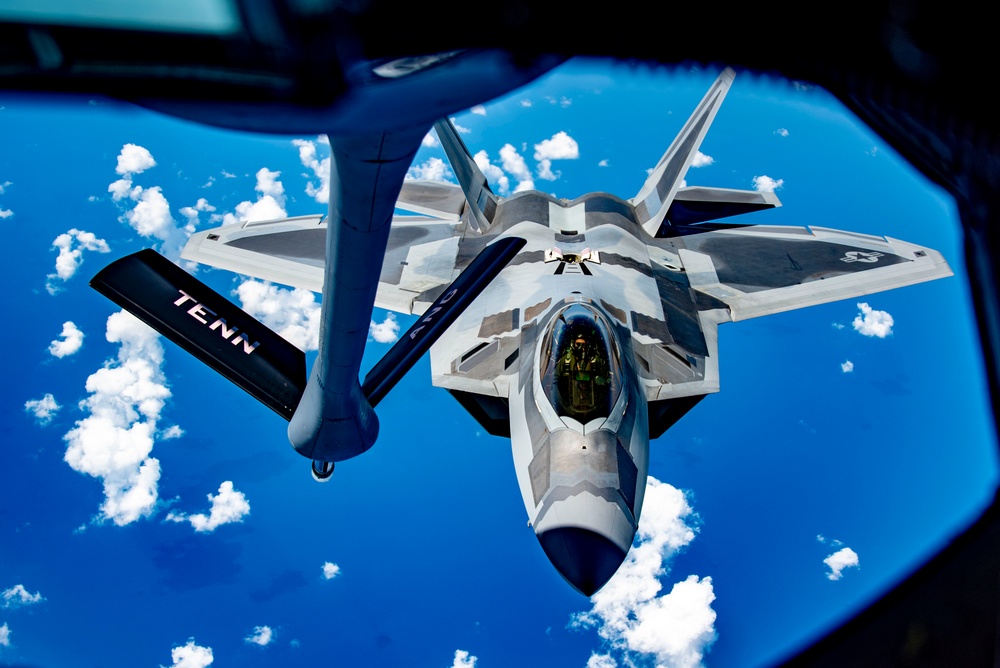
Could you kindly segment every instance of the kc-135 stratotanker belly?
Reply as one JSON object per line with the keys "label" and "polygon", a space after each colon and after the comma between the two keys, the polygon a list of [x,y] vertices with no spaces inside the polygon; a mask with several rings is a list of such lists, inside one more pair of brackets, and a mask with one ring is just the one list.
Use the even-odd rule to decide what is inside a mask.
{"label": "kc-135 stratotanker belly", "polygon": [[[452,124],[444,119],[433,125],[460,184],[403,180],[426,128],[332,138],[329,214],[240,223],[194,234],[181,257],[259,278],[323,293],[318,357],[307,377],[303,353],[156,252],[144,251],[110,264],[92,284],[289,420],[289,440],[297,452],[311,460],[313,477],[328,480],[336,463],[360,455],[375,443],[378,433],[377,403],[428,348],[434,385],[447,389],[489,433],[510,438],[517,477],[528,519],[547,557],[570,584],[588,596],[612,578],[632,545],[640,519],[648,471],[649,445],[705,396],[719,390],[717,325],[945,277],[952,273],[938,251],[894,239],[832,229],[720,222],[731,217],[781,206],[773,193],[685,185],[684,178],[734,77],[727,69],[714,83],[635,197],[625,200],[607,193],[592,193],[568,202],[534,190],[498,198]],[[358,375],[373,306],[421,316],[362,381]]]}

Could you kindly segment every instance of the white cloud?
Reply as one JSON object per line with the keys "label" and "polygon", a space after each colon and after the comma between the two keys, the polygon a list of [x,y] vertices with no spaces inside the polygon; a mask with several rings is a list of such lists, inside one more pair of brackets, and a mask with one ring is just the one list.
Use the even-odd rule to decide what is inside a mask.
{"label": "white cloud", "polygon": [[763,192],[772,192],[783,187],[783,179],[774,180],[771,177],[764,175],[753,177],[753,183],[755,190]]}
{"label": "white cloud", "polygon": [[503,170],[518,180],[518,184],[513,192],[520,192],[534,189],[534,181],[524,159],[518,152],[514,146],[508,143],[503,146],[500,150],[501,163]]}
{"label": "white cloud", "polygon": [[150,152],[145,148],[132,143],[128,143],[123,146],[117,160],[116,173],[123,176],[127,176],[144,172],[144,171],[153,167],[157,164]]}
{"label": "white cloud", "polygon": [[617,663],[611,655],[607,654],[600,654],[592,653],[587,662],[586,668],[617,668]]}
{"label": "white cloud", "polygon": [[845,547],[825,558],[822,562],[831,569],[827,576],[828,580],[835,581],[841,579],[843,569],[854,567],[859,567],[859,558],[856,552],[849,547]]}
{"label": "white cloud", "polygon": [[774,131],[774,134],[778,135],[782,137],[786,137],[789,136],[789,131],[785,128],[782,127]]}
{"label": "white cloud", "polygon": [[212,206],[205,198],[199,198],[193,207],[182,207],[179,212],[187,218],[188,224],[192,226],[191,232],[193,232],[199,221],[199,212],[212,212],[216,211],[216,207]]}
{"label": "white cloud", "polygon": [[857,306],[860,312],[854,319],[853,324],[854,329],[865,336],[872,337],[884,338],[892,333],[892,327],[894,323],[893,317],[887,312],[872,309],[867,303],[858,303]]}
{"label": "white cloud", "polygon": [[700,150],[696,152],[691,164],[691,167],[698,168],[710,165],[714,163],[714,158],[703,153]]}
{"label": "white cloud", "polygon": [[322,572],[324,579],[329,580],[336,578],[341,572],[341,570],[338,565],[331,562],[325,562],[322,566]]}
{"label": "white cloud", "polygon": [[527,99],[523,99],[519,102],[522,107],[529,108],[533,106],[533,104],[531,100]]}
{"label": "white cloud", "polygon": [[0,183],[0,194],[4,194],[8,186],[12,185],[12,182],[8,181],[7,181]]}
{"label": "white cloud", "polygon": [[436,133],[432,128],[425,136],[422,141],[422,146],[429,148],[434,148],[440,145],[440,143],[436,135]]}
{"label": "white cloud", "polygon": [[16,608],[36,604],[44,600],[40,592],[32,594],[21,584],[18,584],[13,587],[7,589],[2,592],[3,608]]}
{"label": "white cloud", "polygon": [[376,323],[374,320],[370,321],[369,337],[375,341],[381,343],[393,343],[398,339],[400,327],[393,313],[387,313],[385,319],[380,323]]}
{"label": "white cloud", "polygon": [[692,575],[674,585],[669,593],[661,595],[661,578],[669,571],[663,564],[694,539],[695,532],[684,520],[689,517],[696,518],[683,492],[650,476],[637,538],[622,566],[606,585],[591,598],[592,610],[574,615],[570,625],[574,628],[597,627],[599,635],[615,650],[624,653],[626,663],[631,664],[636,653],[655,655],[658,666],[697,666],[716,637],[714,625],[716,614],[711,605],[715,597],[711,578]]}
{"label": "white cloud", "polygon": [[499,194],[504,195],[509,194],[509,179],[505,174],[501,168],[493,164],[490,160],[488,154],[485,150],[481,150],[473,156],[475,162],[491,184],[493,184],[497,187]]}
{"label": "white cloud", "polygon": [[[146,148],[133,144],[125,144],[119,155],[116,171],[122,178],[111,183],[108,187],[114,201],[124,205],[126,209],[120,220],[129,224],[137,233],[146,238],[160,240],[161,252],[173,261],[179,260],[181,250],[193,231],[196,220],[192,221],[189,215],[187,225],[179,225],[172,216],[169,203],[159,186],[145,187],[133,184],[133,177],[158,164]],[[126,199],[134,203],[130,205]]]}
{"label": "white cloud", "polygon": [[184,430],[177,425],[172,425],[166,429],[161,432],[160,436],[161,440],[168,440],[178,438],[184,435]]}
{"label": "white cloud", "polygon": [[0,646],[5,647],[10,647],[10,636],[11,632],[6,622],[0,627]]}
{"label": "white cloud", "polygon": [[457,132],[461,134],[467,134],[471,133],[471,129],[465,127],[458,124],[455,117],[451,117],[450,119]]}
{"label": "white cloud", "polygon": [[854,369],[854,365],[852,361],[847,360],[840,365],[843,373],[851,373]]}
{"label": "white cloud", "polygon": [[299,155],[302,165],[312,171],[314,176],[319,182],[318,188],[311,180],[306,184],[305,192],[319,203],[325,204],[329,203],[330,171],[330,159],[329,155],[320,161],[317,156],[317,145],[322,144],[326,153],[329,154],[330,150],[327,136],[320,136],[314,141],[295,139],[292,143],[299,148]]}
{"label": "white cloud", "polygon": [[57,236],[52,243],[52,248],[57,249],[58,253],[55,264],[56,273],[47,275],[47,291],[51,294],[56,294],[59,290],[55,283],[56,278],[64,282],[73,277],[83,261],[83,251],[89,251],[103,253],[109,253],[110,249],[106,241],[98,238],[93,233],[74,228]]}
{"label": "white cloud", "polygon": [[534,156],[535,160],[550,159],[575,159],[579,158],[579,150],[578,143],[564,131],[560,131],[552,136],[551,138],[534,145],[535,151]]}
{"label": "white cloud", "polygon": [[464,650],[455,650],[453,665],[451,668],[475,668],[478,660],[477,656],[470,656],[469,652]]}
{"label": "white cloud", "polygon": [[41,399],[27,401],[24,406],[26,411],[32,413],[39,424],[44,426],[51,422],[55,415],[61,407],[50,393],[46,393]]}
{"label": "white cloud", "polygon": [[435,157],[431,157],[419,165],[414,165],[409,168],[405,178],[411,180],[424,180],[444,182],[449,182],[452,176],[452,172],[448,166],[442,159]]}
{"label": "white cloud", "polygon": [[120,311],[108,317],[106,335],[108,342],[121,344],[116,360],[110,360],[86,380],[86,388],[90,395],[80,403],[80,408],[90,413],[63,437],[68,444],[64,459],[74,470],[102,479],[106,499],[101,507],[102,516],[118,525],[125,525],[152,514],[157,500],[157,486],[160,475],[159,461],[150,456],[157,433],[156,423],[170,394],[162,369],[163,349],[157,333],[126,311]]}
{"label": "white cloud", "polygon": [[487,111],[483,105],[475,105],[470,110],[471,113],[482,116],[487,116]]}
{"label": "white cloud", "polygon": [[243,310],[263,323],[295,346],[305,351],[318,349],[319,328],[321,309],[312,292],[300,288],[290,289],[278,287],[270,283],[248,278],[238,286],[235,292],[241,303]]}
{"label": "white cloud", "polygon": [[63,325],[62,330],[60,335],[61,339],[57,339],[52,341],[48,349],[52,355],[61,358],[72,355],[78,351],[82,346],[84,335],[75,325],[72,321],[66,321]]}
{"label": "white cloud", "polygon": [[275,636],[274,632],[270,627],[265,625],[266,626],[255,626],[251,634],[244,638],[244,642],[248,644],[255,644],[263,647],[269,644],[274,640]]}
{"label": "white cloud", "polygon": [[607,159],[603,159],[598,162],[598,166],[601,167],[607,167],[609,166],[609,162]]}
{"label": "white cloud", "polygon": [[225,225],[249,222],[280,219],[288,216],[285,210],[285,197],[283,184],[278,179],[281,173],[262,167],[256,174],[256,183],[255,190],[260,194],[255,201],[244,201],[235,206],[235,213],[226,213],[222,220]]}
{"label": "white cloud", "polygon": [[210,532],[225,524],[242,522],[244,517],[250,513],[250,506],[244,494],[234,489],[232,481],[224,481],[220,486],[217,495],[208,494],[207,497],[211,503],[211,508],[208,516],[200,513],[192,515],[187,518],[197,532]]}
{"label": "white cloud", "polygon": [[832,322],[832,327],[838,330],[842,330],[845,326],[841,323],[834,322],[833,324]]}
{"label": "white cloud", "polygon": [[13,216],[13,211],[9,209],[0,209],[0,219],[5,219],[10,217]]}
{"label": "white cloud", "polygon": [[238,177],[237,176],[237,175],[233,173],[227,172],[226,170],[222,170],[221,175],[225,178],[229,179]]}
{"label": "white cloud", "polygon": [[170,668],[205,668],[213,663],[214,659],[211,647],[203,647],[195,644],[194,639],[189,639],[186,645],[174,647],[171,652],[172,663]]}
{"label": "white cloud", "polygon": [[551,168],[551,160],[547,159],[544,159],[539,162],[537,170],[538,177],[544,180],[554,181],[561,176],[561,172],[553,172]]}

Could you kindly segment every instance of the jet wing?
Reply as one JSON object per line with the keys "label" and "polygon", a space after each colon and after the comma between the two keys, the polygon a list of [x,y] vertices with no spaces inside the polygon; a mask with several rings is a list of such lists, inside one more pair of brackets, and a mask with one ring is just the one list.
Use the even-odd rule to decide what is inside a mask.
{"label": "jet wing", "polygon": [[[462,268],[456,266],[462,225],[460,221],[465,205],[464,194],[459,187],[446,183],[407,181],[395,206],[423,215],[398,215],[393,218],[375,304],[379,307],[407,314],[422,314],[443,288],[452,282]],[[185,259],[260,279],[322,293],[326,247],[326,220],[321,214],[224,226],[200,232],[192,236],[181,255]]]}
{"label": "jet wing", "polygon": [[953,275],[939,251],[898,240],[817,227],[807,228],[764,226],[750,226],[688,235],[675,241],[691,287],[726,304],[732,320],[736,321],[872,293]]}

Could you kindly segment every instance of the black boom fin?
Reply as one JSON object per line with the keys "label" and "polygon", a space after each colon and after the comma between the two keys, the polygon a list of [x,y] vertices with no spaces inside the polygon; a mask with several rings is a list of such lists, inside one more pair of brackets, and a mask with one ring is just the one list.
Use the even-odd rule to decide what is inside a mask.
{"label": "black boom fin", "polygon": [[305,357],[303,352],[219,294],[153,250],[146,249],[112,262],[89,282],[93,288],[202,361],[286,419],[291,418],[306,386]]}

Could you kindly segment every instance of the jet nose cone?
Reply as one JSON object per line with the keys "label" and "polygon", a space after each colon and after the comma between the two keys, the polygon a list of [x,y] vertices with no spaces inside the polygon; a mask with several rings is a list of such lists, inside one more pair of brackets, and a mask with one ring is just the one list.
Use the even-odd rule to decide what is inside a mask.
{"label": "jet nose cone", "polygon": [[615,573],[626,557],[626,552],[609,539],[595,532],[580,528],[566,527],[552,529],[541,533],[537,536],[545,553],[562,576],[577,590],[589,597],[602,587]]}

